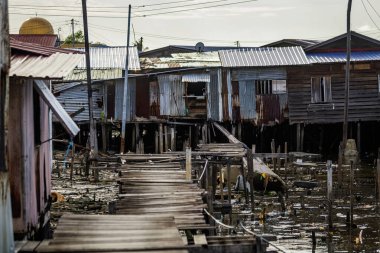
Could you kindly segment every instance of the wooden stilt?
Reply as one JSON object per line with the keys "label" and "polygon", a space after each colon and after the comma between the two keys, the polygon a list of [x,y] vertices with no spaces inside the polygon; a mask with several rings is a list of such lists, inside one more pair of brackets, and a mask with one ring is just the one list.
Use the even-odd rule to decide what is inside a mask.
{"label": "wooden stilt", "polygon": [[298,152],[301,151],[301,124],[297,124],[297,131],[296,144],[297,142],[296,146],[296,149]]}
{"label": "wooden stilt", "polygon": [[191,147],[192,145],[192,126],[189,126],[189,130],[188,128],[189,134],[188,143],[188,147]]}
{"label": "wooden stilt", "polygon": [[168,129],[167,125],[165,125],[164,128],[164,151],[167,152],[169,147],[169,144],[168,146],[169,142]]}
{"label": "wooden stilt", "polygon": [[359,155],[361,151],[361,122],[359,122],[361,121],[357,122],[357,149]]}
{"label": "wooden stilt", "polygon": [[329,229],[332,229],[333,227],[332,216],[332,212],[333,194],[333,184],[332,165],[332,161],[330,160],[328,160],[326,165],[327,169],[327,190],[328,208],[328,217]]}
{"label": "wooden stilt", "polygon": [[163,126],[161,122],[159,125],[159,142],[158,140],[159,144],[159,153],[162,154],[163,152],[164,147],[163,144]]}
{"label": "wooden stilt", "polygon": [[304,124],[301,124],[301,129],[300,144],[300,151],[302,152],[304,149]]}
{"label": "wooden stilt", "polygon": [[191,149],[192,148],[188,147],[186,149],[186,180],[191,180],[191,171],[192,167],[191,156]]}
{"label": "wooden stilt", "polygon": [[101,129],[102,135],[102,151],[105,152],[107,151],[107,137],[106,128],[106,124],[105,122],[101,122],[101,127],[102,131]]}
{"label": "wooden stilt", "polygon": [[135,123],[134,130],[135,128],[134,134],[135,134],[134,138],[136,143],[136,148],[134,149],[137,154],[140,154],[141,152],[141,145],[140,134],[139,123]]}
{"label": "wooden stilt", "polygon": [[158,144],[159,141],[158,132],[156,129],[155,134],[155,153],[158,154],[159,150],[159,142]]}
{"label": "wooden stilt", "polygon": [[238,140],[240,140],[241,142],[242,138],[242,126],[240,122],[238,125],[237,133],[238,131],[237,135],[238,133]]}
{"label": "wooden stilt", "polygon": [[174,125],[171,129],[171,151],[175,151],[176,149],[176,129]]}

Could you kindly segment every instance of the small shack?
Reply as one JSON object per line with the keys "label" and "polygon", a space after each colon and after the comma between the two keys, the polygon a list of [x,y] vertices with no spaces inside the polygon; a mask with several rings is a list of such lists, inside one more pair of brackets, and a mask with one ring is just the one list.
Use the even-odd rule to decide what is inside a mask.
{"label": "small shack", "polygon": [[[106,131],[102,140],[103,146],[103,151],[109,149],[111,145],[110,141],[112,128],[120,124],[122,117],[125,68],[125,64],[127,52],[127,46],[121,47],[94,47],[90,48],[90,55],[92,86],[92,93],[94,105],[93,112],[94,118],[98,124],[104,123],[102,130]],[[86,71],[85,56],[83,55],[81,61],[71,73],[62,80],[53,84],[53,92],[57,99],[65,109],[81,127],[81,134],[77,141],[82,144],[85,145],[89,129],[89,117],[88,108]],[[136,81],[135,74],[140,68],[140,63],[136,47],[129,47],[129,76],[127,96],[127,122],[134,120],[136,108]]]}
{"label": "small shack", "polygon": [[52,160],[52,128],[51,113],[52,111],[69,135],[74,136],[79,132],[78,128],[50,91],[51,81],[61,79],[77,65],[82,55],[71,51],[22,42],[11,39],[11,60],[9,94],[9,112],[7,141],[8,145],[8,164],[9,168],[14,234],[22,239],[26,235],[30,238],[37,238],[43,233],[44,229],[49,222],[49,210],[51,202],[50,196]]}
{"label": "small shack", "polygon": [[[310,65],[292,67],[288,69],[289,124],[297,126],[297,150],[302,151],[318,152],[323,151],[336,153],[342,136],[342,127],[345,96],[346,42],[347,38],[346,33],[309,47],[305,49]],[[352,31],[351,38],[352,50],[351,54],[348,119],[349,123],[349,138],[357,139],[357,146],[359,150],[365,146],[365,152],[376,152],[380,136],[378,131],[380,115],[379,99],[380,89],[379,73],[380,67],[380,41],[374,39]]]}

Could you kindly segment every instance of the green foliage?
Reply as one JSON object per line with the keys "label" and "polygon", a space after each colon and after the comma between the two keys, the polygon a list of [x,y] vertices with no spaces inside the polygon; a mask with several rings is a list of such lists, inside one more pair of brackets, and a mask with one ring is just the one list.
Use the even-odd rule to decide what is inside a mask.
{"label": "green foliage", "polygon": [[[74,43],[84,43],[85,39],[84,40],[84,35],[83,31],[79,30],[80,31],[77,31],[74,35]],[[64,44],[69,44],[73,42],[73,37],[72,35],[68,35],[70,36],[67,36],[64,42],[66,43]]]}

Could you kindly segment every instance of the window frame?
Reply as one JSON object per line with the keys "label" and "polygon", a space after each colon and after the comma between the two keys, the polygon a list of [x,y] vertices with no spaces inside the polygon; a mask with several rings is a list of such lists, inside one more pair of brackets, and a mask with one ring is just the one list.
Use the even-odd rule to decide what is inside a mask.
{"label": "window frame", "polygon": [[310,80],[311,94],[311,102],[312,104],[325,103],[331,103],[332,101],[332,95],[331,80],[331,76],[312,76]]}

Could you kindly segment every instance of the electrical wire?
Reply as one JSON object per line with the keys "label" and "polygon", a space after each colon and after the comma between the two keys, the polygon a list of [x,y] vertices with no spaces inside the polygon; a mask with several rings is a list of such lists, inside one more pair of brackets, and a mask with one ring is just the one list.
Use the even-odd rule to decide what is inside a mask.
{"label": "electrical wire", "polygon": [[172,11],[155,13],[151,14],[143,15],[141,15],[131,16],[135,18],[144,17],[148,17],[155,16],[159,15],[176,13],[183,12],[191,11],[196,10],[206,9],[218,7],[235,5],[245,3],[256,1],[258,0],[248,0],[244,1],[240,1],[232,3],[225,4],[211,5],[212,6],[198,7],[181,10]]}
{"label": "electrical wire", "polygon": [[379,29],[380,30],[379,26],[376,24],[369,12],[366,6],[365,5],[363,0],[361,0],[361,2],[368,16],[377,29]]}
{"label": "electrical wire", "polygon": [[367,2],[371,7],[379,18],[380,18],[380,15],[374,7],[369,0],[367,0]]}

